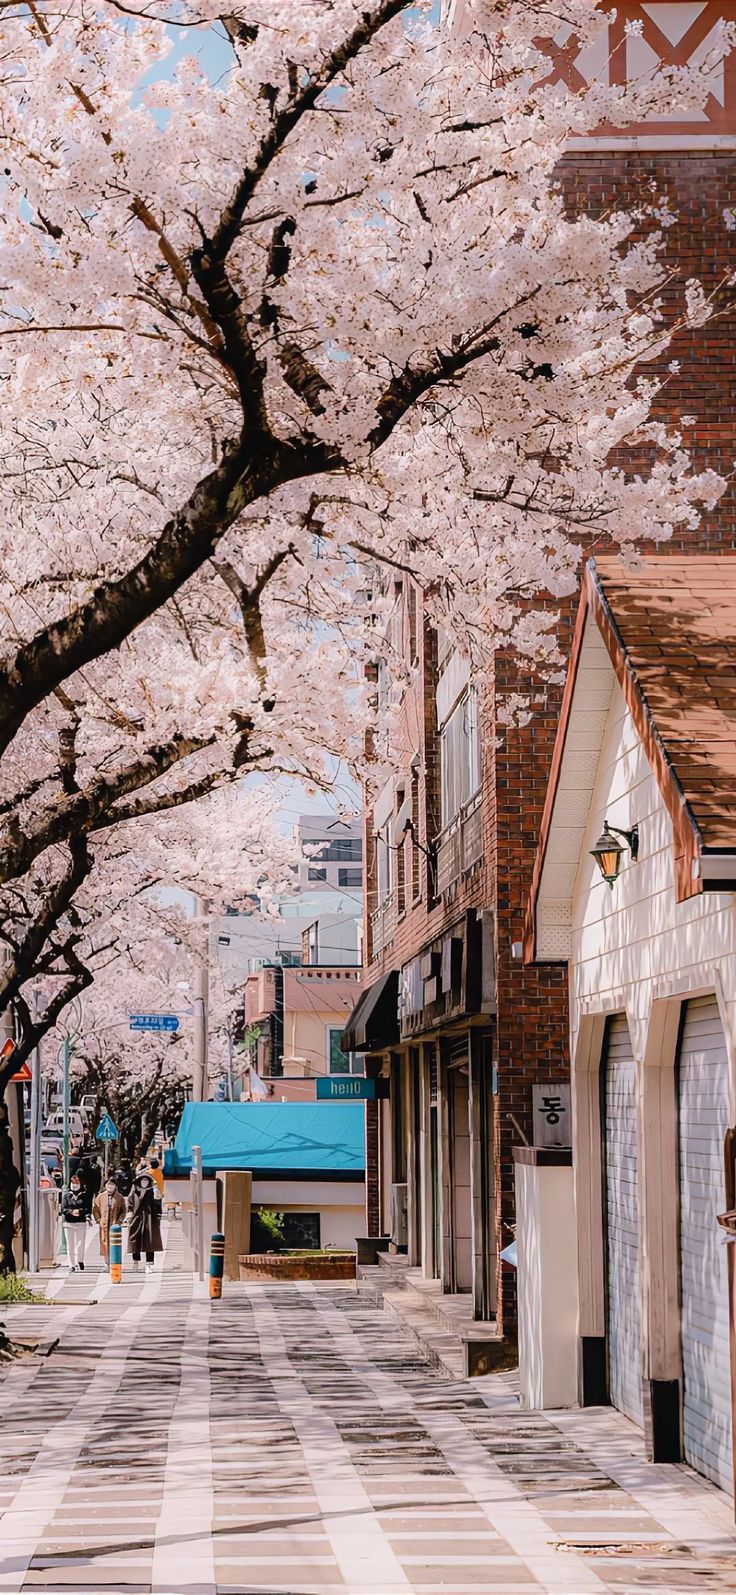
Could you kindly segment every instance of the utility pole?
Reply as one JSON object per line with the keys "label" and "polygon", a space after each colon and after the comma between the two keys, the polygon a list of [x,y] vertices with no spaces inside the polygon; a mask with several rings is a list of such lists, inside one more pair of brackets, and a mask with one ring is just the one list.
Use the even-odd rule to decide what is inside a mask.
{"label": "utility pole", "polygon": [[39,1264],[40,1244],[40,1191],[39,1187],[40,1173],[40,1152],[42,1121],[42,1087],[40,1046],[37,1044],[32,1052],[30,1162],[29,1189],[29,1267],[31,1272],[37,1272]]}
{"label": "utility pole", "polygon": [[[192,1100],[201,1102],[205,1098],[208,1076],[208,1013],[209,993],[208,942],[203,952],[196,950],[193,988],[194,1028],[192,1091]],[[201,899],[192,891],[191,896],[194,906],[194,916],[201,917],[205,914]]]}
{"label": "utility pole", "polygon": [[63,1159],[63,1187],[66,1191],[69,1187],[70,1122],[70,1088],[71,1042],[68,1034],[64,1036],[63,1047],[63,1069],[62,1092],[63,1124],[62,1137]]}

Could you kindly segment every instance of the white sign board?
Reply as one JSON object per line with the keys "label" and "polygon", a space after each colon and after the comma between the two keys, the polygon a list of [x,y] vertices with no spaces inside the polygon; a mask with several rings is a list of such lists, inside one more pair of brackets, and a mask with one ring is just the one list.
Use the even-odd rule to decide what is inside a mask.
{"label": "white sign board", "polygon": [[532,1086],[532,1099],[533,1145],[539,1147],[570,1147],[572,1143],[571,1108],[571,1088],[569,1083],[552,1082],[545,1084]]}

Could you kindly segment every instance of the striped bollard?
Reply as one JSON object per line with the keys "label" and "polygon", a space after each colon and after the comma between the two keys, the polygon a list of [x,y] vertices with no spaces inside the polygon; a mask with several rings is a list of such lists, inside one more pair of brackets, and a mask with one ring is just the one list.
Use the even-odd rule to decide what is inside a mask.
{"label": "striped bollard", "polygon": [[210,1299],[220,1299],[222,1295],[222,1283],[224,1268],[225,1238],[223,1233],[215,1232],[211,1237],[209,1276],[209,1291]]}
{"label": "striped bollard", "polygon": [[111,1283],[122,1283],[122,1226],[118,1223],[114,1223],[110,1226],[109,1237],[109,1262]]}

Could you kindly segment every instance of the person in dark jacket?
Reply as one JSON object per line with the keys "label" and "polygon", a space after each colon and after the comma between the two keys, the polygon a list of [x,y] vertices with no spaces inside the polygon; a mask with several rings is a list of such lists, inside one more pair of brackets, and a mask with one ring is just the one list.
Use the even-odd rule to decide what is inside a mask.
{"label": "person in dark jacket", "polygon": [[146,1254],[147,1271],[153,1272],[155,1253],[163,1251],[160,1224],[161,1205],[150,1175],[142,1173],[136,1176],[128,1200],[129,1223],[127,1248],[136,1270],[140,1264],[142,1251]]}
{"label": "person in dark jacket", "polygon": [[86,1243],[86,1231],[87,1217],[84,1194],[78,1174],[74,1173],[70,1178],[69,1188],[62,1193],[61,1212],[70,1271],[84,1271],[84,1259]]}
{"label": "person in dark jacket", "polygon": [[91,1215],[94,1198],[99,1194],[102,1183],[102,1170],[97,1157],[94,1153],[85,1155],[79,1167],[78,1171],[84,1193],[87,1215]]}
{"label": "person in dark jacket", "polygon": [[123,1159],[115,1173],[115,1177],[118,1188],[123,1196],[128,1197],[132,1188],[133,1180],[133,1174],[129,1159]]}

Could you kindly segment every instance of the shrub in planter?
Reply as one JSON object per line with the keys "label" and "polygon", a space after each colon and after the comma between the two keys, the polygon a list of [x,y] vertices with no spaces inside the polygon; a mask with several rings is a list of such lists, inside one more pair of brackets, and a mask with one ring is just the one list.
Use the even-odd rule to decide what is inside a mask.
{"label": "shrub in planter", "polygon": [[250,1253],[280,1252],[284,1246],[284,1213],[266,1208],[254,1208],[251,1217]]}

